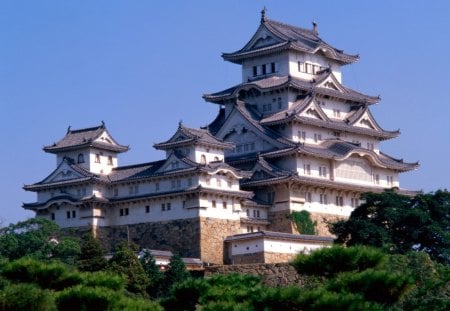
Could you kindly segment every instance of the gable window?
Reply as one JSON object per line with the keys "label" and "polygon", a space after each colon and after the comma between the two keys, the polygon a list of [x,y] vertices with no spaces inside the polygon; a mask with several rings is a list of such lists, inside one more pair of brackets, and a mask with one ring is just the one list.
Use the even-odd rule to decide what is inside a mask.
{"label": "gable window", "polygon": [[273,203],[275,196],[275,192],[268,192],[267,195],[267,199],[268,203]]}
{"label": "gable window", "polygon": [[223,207],[223,209],[227,209],[227,202],[225,201],[223,201],[223,205],[222,203]]}
{"label": "gable window", "polygon": [[203,154],[202,153],[200,163],[203,165],[207,164],[206,163],[206,156]]}
{"label": "gable window", "polygon": [[216,182],[217,187],[221,187],[222,183],[221,185],[221,179],[217,177]]}
{"label": "gable window", "polygon": [[379,184],[380,182],[379,174],[375,174],[374,173],[373,178],[375,184]]}
{"label": "gable window", "polygon": [[306,139],[306,132],[304,131],[298,131],[298,137],[299,141],[304,142]]}
{"label": "gable window", "polygon": [[112,156],[108,156],[108,160],[107,164],[109,165],[113,165],[113,160]]}
{"label": "gable window", "polygon": [[305,200],[306,202],[311,203],[312,201],[312,196],[311,192],[307,192],[305,195]]}
{"label": "gable window", "polygon": [[100,163],[100,154],[95,154],[95,163]]}
{"label": "gable window", "polygon": [[171,163],[171,169],[178,169],[179,165],[179,162],[178,161],[174,161],[172,162]]}
{"label": "gable window", "polygon": [[211,203],[213,208],[216,208],[216,201],[214,200],[213,199]]}
{"label": "gable window", "polygon": [[311,165],[309,164],[304,164],[304,175],[311,175]]}
{"label": "gable window", "polygon": [[351,198],[351,206],[355,208],[359,206],[359,199],[357,198]]}
{"label": "gable window", "polygon": [[314,141],[317,142],[321,141],[322,139],[322,135],[319,133],[314,133]]}
{"label": "gable window", "polygon": [[298,64],[298,71],[301,72],[306,72],[305,67],[305,63],[299,61]]}
{"label": "gable window", "polygon": [[312,68],[312,64],[308,63],[304,64],[306,65],[306,73],[310,73],[309,74],[313,73]]}
{"label": "gable window", "polygon": [[343,201],[343,197],[341,196],[336,196],[336,206],[342,206],[344,205]]}
{"label": "gable window", "polygon": [[389,186],[393,186],[394,182],[393,176],[387,176],[387,183]]}
{"label": "gable window", "polygon": [[79,155],[78,153],[78,163],[84,163],[85,161],[84,160],[84,156],[81,152]]}
{"label": "gable window", "polygon": [[325,194],[320,194],[320,203],[323,204],[328,204],[327,195]]}
{"label": "gable window", "polygon": [[333,116],[336,118],[340,118],[341,114],[340,115],[340,110],[338,109],[333,109]]}
{"label": "gable window", "polygon": [[327,170],[326,166],[319,166],[319,176],[324,177],[328,176],[327,175]]}
{"label": "gable window", "polygon": [[374,148],[374,144],[370,142],[367,142],[367,149],[372,150],[373,152]]}

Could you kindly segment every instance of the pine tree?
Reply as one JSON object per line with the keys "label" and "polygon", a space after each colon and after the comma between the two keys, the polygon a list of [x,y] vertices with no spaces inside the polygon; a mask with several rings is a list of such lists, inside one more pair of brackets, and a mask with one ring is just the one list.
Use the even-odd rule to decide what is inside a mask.
{"label": "pine tree", "polygon": [[129,292],[142,295],[147,296],[146,290],[149,283],[149,280],[144,270],[144,269],[135,253],[134,254],[135,249],[134,245],[127,245],[127,243],[120,243],[117,247],[113,256],[108,263],[108,269],[113,272],[123,275],[127,279],[127,283],[126,288]]}
{"label": "pine tree", "polygon": [[84,234],[81,240],[81,252],[78,257],[77,265],[79,270],[92,272],[95,271],[100,271],[105,269],[107,264],[107,260],[105,258],[105,252],[101,244],[98,239],[94,238],[91,232]]}
{"label": "pine tree", "polygon": [[168,267],[167,271],[165,272],[164,279],[165,289],[168,290],[175,284],[183,281],[188,279],[190,276],[189,272],[186,270],[186,266],[182,260],[181,256],[174,254],[171,258]]}
{"label": "pine tree", "polygon": [[150,250],[145,249],[143,256],[139,259],[149,280],[149,284],[147,290],[148,294],[152,297],[158,297],[161,292],[162,287],[162,283],[164,279],[164,276],[157,265],[155,260]]}

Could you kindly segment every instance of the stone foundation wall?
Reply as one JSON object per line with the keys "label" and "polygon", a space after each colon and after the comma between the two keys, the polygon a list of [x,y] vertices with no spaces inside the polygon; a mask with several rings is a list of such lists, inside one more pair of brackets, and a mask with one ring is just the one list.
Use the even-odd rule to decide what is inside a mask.
{"label": "stone foundation wall", "polygon": [[262,252],[246,254],[232,256],[230,264],[237,265],[246,264],[269,263],[287,263],[291,261],[297,254],[284,254],[280,253]]}
{"label": "stone foundation wall", "polygon": [[329,231],[327,223],[330,222],[334,222],[340,220],[347,219],[348,217],[341,216],[328,214],[320,213],[311,213],[311,218],[312,220],[317,222],[316,228],[317,232],[317,235],[326,236],[334,236]]}
{"label": "stone foundation wall", "polygon": [[240,220],[235,221],[231,220],[210,218],[200,218],[200,229],[201,235],[200,240],[201,256],[201,260],[207,263],[222,264],[225,262],[225,255],[226,255],[224,239],[228,236],[238,234],[240,229]]}
{"label": "stone foundation wall", "polygon": [[253,275],[261,277],[262,283],[269,286],[277,287],[293,285],[299,285],[301,286],[305,284],[305,280],[302,276],[298,274],[294,267],[287,263],[278,263],[274,264],[253,264],[231,265],[226,265],[205,267],[205,277],[218,274],[220,275],[234,273]]}
{"label": "stone foundation wall", "polygon": [[270,225],[267,228],[268,231],[282,232],[289,233],[297,233],[295,228],[291,220],[290,219],[290,211],[288,210],[283,210],[285,211],[269,212],[268,215],[268,220],[270,221]]}
{"label": "stone foundation wall", "polygon": [[160,222],[153,222],[120,226],[100,227],[96,227],[96,235],[108,251],[112,251],[117,243],[128,240],[137,244],[142,248],[146,248],[171,251],[184,257],[188,257],[201,258],[200,245],[200,222],[198,218],[193,218],[189,219],[184,219]]}

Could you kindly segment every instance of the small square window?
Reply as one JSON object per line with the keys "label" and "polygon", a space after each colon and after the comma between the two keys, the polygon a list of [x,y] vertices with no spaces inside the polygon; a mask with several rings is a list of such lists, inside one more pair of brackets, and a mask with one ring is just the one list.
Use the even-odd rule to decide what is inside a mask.
{"label": "small square window", "polygon": [[224,201],[223,204],[223,209],[227,209],[227,202]]}
{"label": "small square window", "polygon": [[76,218],[76,211],[72,211],[72,218]]}
{"label": "small square window", "polygon": [[145,206],[145,211],[146,213],[150,213],[150,206],[148,205]]}

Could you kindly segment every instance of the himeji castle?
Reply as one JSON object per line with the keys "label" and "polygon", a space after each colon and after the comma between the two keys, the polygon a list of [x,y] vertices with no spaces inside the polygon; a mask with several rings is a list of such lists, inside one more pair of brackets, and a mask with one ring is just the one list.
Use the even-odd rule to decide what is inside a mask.
{"label": "himeji castle", "polygon": [[[42,149],[56,155],[56,169],[41,181],[24,186],[24,190],[37,192],[37,202],[23,204],[23,208],[35,211],[37,217],[44,217],[54,221],[63,228],[73,228],[81,232],[90,230],[110,247],[121,240],[132,240],[142,247],[178,253],[185,257],[194,257],[213,264],[287,261],[299,252],[306,252],[331,243],[333,239],[326,226],[326,222],[348,217],[361,202],[360,195],[365,192],[381,192],[389,188],[406,194],[411,192],[400,187],[399,174],[419,168],[417,163],[408,163],[380,151],[380,142],[398,137],[399,131],[384,130],[371,113],[370,107],[380,101],[380,97],[367,95],[343,85],[342,67],[356,62],[360,56],[345,53],[322,40],[314,22],[312,29],[305,29],[268,19],[263,9],[259,27],[245,46],[237,51],[221,55],[225,60],[241,66],[242,81],[235,86],[203,96],[206,101],[218,105],[218,115],[207,127],[195,129],[180,123],[169,139],[153,146],[165,152],[165,159],[128,166],[118,165],[118,154],[128,151],[128,147],[116,141],[103,123],[94,127],[68,130],[62,139]],[[290,216],[293,212],[306,210],[317,223],[317,235],[298,234]]]}

